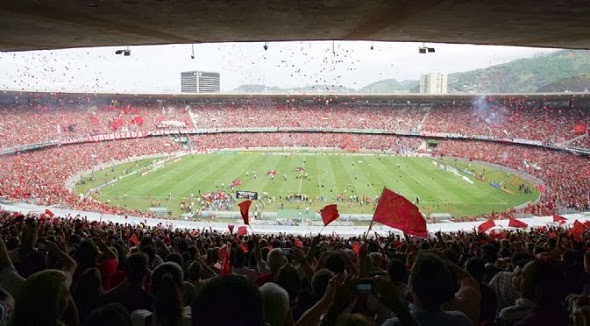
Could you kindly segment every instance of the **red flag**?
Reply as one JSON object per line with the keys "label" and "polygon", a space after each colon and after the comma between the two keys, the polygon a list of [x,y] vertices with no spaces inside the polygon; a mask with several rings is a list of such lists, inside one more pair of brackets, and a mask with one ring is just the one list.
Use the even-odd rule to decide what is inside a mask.
{"label": "red flag", "polygon": [[233,234],[234,226],[233,224],[228,224],[228,227],[230,234]]}
{"label": "red flag", "polygon": [[140,243],[140,242],[137,235],[135,233],[129,240],[130,242],[134,244],[134,246],[138,247]]}
{"label": "red flag", "polygon": [[402,196],[386,188],[384,189],[378,204],[374,213],[372,222],[377,222],[400,230],[407,234],[420,237],[427,238],[428,236],[428,232],[426,226],[426,221],[418,208],[411,202]]}
{"label": "red flag", "polygon": [[237,231],[237,235],[239,236],[243,236],[248,234],[247,227],[245,226],[240,226]]}
{"label": "red flag", "polygon": [[223,258],[223,262],[221,272],[221,276],[231,275],[230,257],[231,253],[231,246],[229,243],[224,246],[226,247],[222,249],[225,250],[225,254]]}
{"label": "red flag", "polygon": [[321,217],[323,221],[324,226],[326,226],[335,220],[339,217],[339,213],[336,204],[332,204],[326,206],[320,210]]}
{"label": "red flag", "polygon": [[518,220],[514,218],[509,218],[509,222],[508,226],[510,227],[519,228],[527,228],[528,226],[528,224],[519,220]]}
{"label": "red flag", "polygon": [[585,124],[581,123],[583,124],[578,124],[574,126],[574,132],[577,134],[585,134],[587,129]]}
{"label": "red flag", "polygon": [[553,222],[562,224],[567,222],[568,221],[565,217],[558,215],[553,215]]}
{"label": "red flag", "polygon": [[248,225],[249,225],[249,221],[248,212],[252,202],[251,200],[246,200],[237,205],[240,207],[240,212],[245,224]]}
{"label": "red flag", "polygon": [[586,228],[586,226],[577,220],[575,220],[573,224],[573,227],[570,232],[574,237],[575,241],[577,242],[581,241],[581,235],[585,232]]}
{"label": "red flag", "polygon": [[358,255],[359,251],[360,251],[361,243],[357,241],[356,241],[352,243],[351,246],[353,252]]}
{"label": "red flag", "polygon": [[247,254],[249,251],[246,245],[242,243],[241,245],[240,243],[240,246],[244,253]]}
{"label": "red flag", "polygon": [[293,244],[294,246],[299,248],[303,248],[303,244],[301,240],[297,239],[296,238],[293,242]]}
{"label": "red flag", "polygon": [[478,226],[478,233],[484,233],[495,226],[496,226],[494,220],[489,220],[485,222],[484,222]]}
{"label": "red flag", "polygon": [[51,210],[47,209],[46,209],[44,213],[50,217],[53,218],[55,215]]}
{"label": "red flag", "polygon": [[140,116],[136,116],[134,120],[136,125],[142,126],[144,122],[144,119]]}

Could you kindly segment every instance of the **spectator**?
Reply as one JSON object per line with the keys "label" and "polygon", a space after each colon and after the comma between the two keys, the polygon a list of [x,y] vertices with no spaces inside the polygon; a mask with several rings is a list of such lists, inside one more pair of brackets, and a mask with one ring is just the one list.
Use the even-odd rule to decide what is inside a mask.
{"label": "spectator", "polygon": [[190,325],[191,321],[191,316],[190,307],[183,307],[184,300],[183,295],[184,288],[183,273],[181,268],[178,264],[171,262],[167,262],[160,265],[153,271],[151,279],[151,285],[154,298],[153,307],[153,311],[141,310],[134,311],[131,316],[134,325],[146,325],[146,324],[167,326]]}
{"label": "spectator", "polygon": [[45,270],[34,274],[25,280],[16,299],[13,323],[15,325],[57,325],[61,324],[70,325],[74,325],[78,324],[78,313],[74,302],[71,296],[66,283],[67,277],[63,271],[55,270]]}
{"label": "spectator", "polygon": [[533,260],[524,266],[521,275],[521,284],[522,297],[530,300],[534,302],[534,306],[528,315],[514,325],[516,326],[541,325],[567,325],[569,322],[568,314],[561,304],[564,297],[564,278],[562,273],[558,267],[548,262],[542,262],[538,260]]}
{"label": "spectator", "polygon": [[255,270],[244,267],[244,250],[240,247],[236,247],[232,249],[230,258],[233,269],[234,274],[246,276],[254,285],[258,276]]}
{"label": "spectator", "polygon": [[264,321],[263,306],[261,296],[258,290],[244,277],[235,275],[230,276],[213,278],[202,287],[192,305],[192,322],[193,326],[210,325],[260,326],[264,325]]}
{"label": "spectator", "polygon": [[258,263],[259,269],[259,275],[256,281],[256,285],[260,286],[267,282],[273,281],[280,268],[284,265],[285,259],[281,249],[279,248],[275,248],[268,252],[267,258],[267,262],[261,261]]}
{"label": "spectator", "polygon": [[131,312],[142,309],[148,310],[151,309],[153,302],[152,298],[145,289],[144,284],[149,273],[148,266],[148,256],[142,253],[136,253],[129,256],[126,261],[126,280],[118,285],[116,287],[105,293],[105,302],[115,302],[124,306],[127,310]]}
{"label": "spectator", "polygon": [[84,321],[89,314],[95,309],[103,304],[104,289],[103,291],[100,271],[96,268],[89,268],[84,271],[80,277],[78,284],[74,293],[74,300],[78,309],[79,319],[80,321]]}
{"label": "spectator", "polygon": [[290,306],[288,293],[280,286],[271,282],[267,282],[259,288],[261,296],[265,323],[270,326],[282,326],[286,324],[287,318],[289,315]]}
{"label": "spectator", "polygon": [[482,281],[485,273],[485,261],[480,258],[473,257],[468,259],[465,265],[465,269],[477,282],[481,292],[480,315],[480,322],[483,324],[493,324],[496,315],[497,305],[497,301],[496,296],[491,287]]}
{"label": "spectator", "polygon": [[130,316],[127,310],[122,306],[118,304],[109,304],[96,309],[88,316],[83,324],[85,326],[101,326],[105,325],[116,326],[132,326]]}
{"label": "spectator", "polygon": [[[440,258],[432,254],[423,253],[418,256],[410,273],[410,277],[409,281],[414,303],[411,313],[420,325],[424,326],[433,325],[472,325],[473,323],[465,314],[459,311],[443,311],[441,306],[445,303],[453,299],[455,290],[455,279],[453,273],[445,262]],[[403,325],[395,318],[387,321],[384,325]]]}

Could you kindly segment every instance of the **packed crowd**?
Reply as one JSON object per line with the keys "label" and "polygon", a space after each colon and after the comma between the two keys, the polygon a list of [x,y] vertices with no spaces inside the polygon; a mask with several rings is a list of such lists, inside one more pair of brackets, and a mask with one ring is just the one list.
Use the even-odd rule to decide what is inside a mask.
{"label": "packed crowd", "polygon": [[[40,205],[66,204],[78,209],[89,211],[97,211],[105,213],[124,214],[129,213],[138,214],[141,212],[133,212],[121,207],[115,207],[86,198],[82,199],[65,187],[66,180],[81,171],[90,171],[93,166],[118,160],[132,160],[137,156],[172,152],[178,150],[178,144],[167,137],[133,139],[53,147],[48,149],[7,156],[0,156],[0,196],[9,199],[20,199]],[[96,171],[97,175],[103,171]]]}
{"label": "packed crowd", "polygon": [[200,128],[253,127],[290,127],[313,128],[343,128],[417,131],[417,127],[427,110],[412,106],[397,108],[386,106],[379,106],[336,104],[322,102],[302,105],[277,104],[261,105],[257,104],[247,105],[225,105],[221,106],[201,105],[192,105],[192,111],[198,119]]}
{"label": "packed crowd", "polygon": [[[132,212],[123,207],[115,207],[86,198],[82,199],[64,187],[65,181],[79,171],[90,170],[94,164],[107,163],[116,160],[130,160],[135,156],[176,151],[182,148],[169,137],[151,137],[145,138],[62,146],[10,156],[0,156],[0,196],[12,199],[20,199],[41,205],[66,204],[73,208],[120,214],[147,214],[138,212]],[[500,164],[516,170],[526,172],[544,181],[543,194],[540,202],[528,205],[518,211],[537,215],[550,215],[561,209],[570,208],[579,211],[590,209],[590,162],[587,158],[569,153],[490,142],[444,140],[437,146],[433,155],[451,156]],[[232,134],[212,134],[193,136],[193,150],[206,151],[213,149],[248,147],[334,147],[352,151],[360,149],[370,149],[389,150],[399,153],[416,150],[421,142],[420,138],[377,135],[357,135],[314,133],[245,133]],[[495,213],[494,218],[505,218],[516,212],[516,210]]]}
{"label": "packed crowd", "polygon": [[572,147],[585,148],[590,148],[590,137],[589,135],[585,135],[585,136],[578,138],[575,139],[571,142],[568,145]]}
{"label": "packed crowd", "polygon": [[355,151],[363,149],[384,150],[392,151],[400,153],[417,150],[422,141],[420,138],[395,136],[356,134],[307,133],[235,133],[231,134],[207,134],[192,136],[191,138],[196,147],[201,151],[205,151],[209,149],[271,147],[302,147],[325,148],[337,148],[349,151]]}
{"label": "packed crowd", "polygon": [[36,105],[38,106],[4,106],[0,108],[0,148],[4,148],[19,145],[33,144],[51,141],[77,139],[88,136],[126,132],[153,131],[161,129],[163,121],[173,121],[181,123],[186,127],[193,127],[192,120],[185,107],[178,106],[148,106],[132,107],[128,105],[112,105],[98,106],[94,105],[82,106],[65,106],[61,107]]}
{"label": "packed crowd", "polygon": [[421,128],[422,132],[441,132],[457,134],[468,136],[485,136],[500,139],[521,139],[534,140],[548,143],[557,144],[576,137],[575,127],[579,125],[585,128],[590,124],[589,109],[575,106],[571,108],[565,105],[543,106],[526,103],[506,103],[502,102],[498,103],[480,100],[469,104],[455,105],[441,104],[434,106]]}
{"label": "packed crowd", "polygon": [[436,147],[435,155],[453,156],[503,165],[519,171],[523,171],[544,181],[546,190],[540,203],[525,207],[525,212],[537,215],[551,215],[556,208],[574,208],[578,210],[590,210],[590,161],[587,157],[579,156],[565,152],[561,152],[545,149],[514,146],[498,143],[478,141],[467,141],[445,140]]}
{"label": "packed crowd", "polygon": [[[215,129],[232,127],[337,128],[374,129],[398,132],[428,133],[440,132],[470,136],[483,136],[507,139],[524,139],[552,143],[562,143],[581,134],[575,131],[577,125],[585,131],[590,124],[590,109],[581,106],[543,105],[536,103],[505,103],[490,99],[465,103],[436,103],[431,106],[396,105],[379,102],[362,104],[345,102],[279,103],[271,101],[255,100],[250,104],[184,104],[180,101],[136,105],[128,103],[101,105],[26,105],[1,106],[0,111],[0,148],[48,141],[76,139],[91,135],[141,131],[146,132],[156,131],[167,126],[174,129]],[[584,147],[588,142],[580,141]]]}
{"label": "packed crowd", "polygon": [[281,234],[264,236],[202,230],[188,230],[104,222],[90,222],[79,216],[51,217],[45,215],[30,217],[0,211],[0,323],[4,325],[150,325],[167,326],[190,325],[298,326],[361,325],[414,325],[583,326],[590,322],[590,235],[587,230],[575,236],[565,229],[553,227],[485,234],[474,232],[436,233],[426,240],[393,234],[343,238],[336,234],[311,237]]}

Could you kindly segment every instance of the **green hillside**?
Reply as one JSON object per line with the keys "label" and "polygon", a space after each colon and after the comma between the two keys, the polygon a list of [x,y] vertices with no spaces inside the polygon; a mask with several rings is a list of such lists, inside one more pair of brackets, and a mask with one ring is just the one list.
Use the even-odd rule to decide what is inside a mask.
{"label": "green hillside", "polygon": [[536,91],[541,93],[546,92],[586,92],[590,91],[590,74],[585,74],[561,79],[545,85],[540,88]]}
{"label": "green hillside", "polygon": [[485,92],[500,93],[518,93],[535,92],[543,86],[571,76],[590,73],[590,57],[588,51],[575,51],[563,50],[546,55],[516,60],[503,64],[467,72],[450,74],[448,78],[448,91],[466,93],[470,92],[481,93]]}
{"label": "green hillside", "polygon": [[356,92],[356,90],[339,85],[326,85],[322,84],[320,85],[313,85],[288,89],[287,92],[306,93],[315,93],[319,92],[332,93],[341,93]]}
{"label": "green hillside", "polygon": [[276,87],[271,87],[263,85],[257,84],[249,84],[245,85],[242,85],[235,89],[234,92],[247,93],[266,93],[279,92],[283,92],[285,91],[280,88]]}
{"label": "green hillside", "polygon": [[359,93],[376,93],[380,94],[397,93],[407,93],[411,92],[412,88],[419,84],[418,80],[404,81],[400,82],[394,79],[386,79],[368,85],[358,90]]}

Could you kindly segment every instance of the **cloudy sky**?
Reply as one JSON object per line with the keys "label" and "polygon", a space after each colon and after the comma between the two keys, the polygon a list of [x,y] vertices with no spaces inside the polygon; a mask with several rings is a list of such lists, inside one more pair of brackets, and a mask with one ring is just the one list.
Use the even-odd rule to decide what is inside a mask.
{"label": "cloudy sky", "polygon": [[191,45],[141,46],[130,47],[132,56],[115,55],[115,51],[123,47],[88,48],[47,51],[0,53],[0,90],[143,93],[178,93],[180,89],[180,71],[198,70],[221,72],[221,90],[228,92],[244,84],[261,84],[286,88],[317,84],[338,85],[358,89],[381,79],[416,80],[422,74],[430,72],[441,72],[450,73],[482,68],[520,58],[538,56],[555,50],[514,47],[435,44],[426,44],[436,49],[436,54],[418,54],[419,43],[363,42],[277,42],[269,43],[268,50],[264,50],[263,43],[230,43],[194,45],[195,60],[191,60]]}

